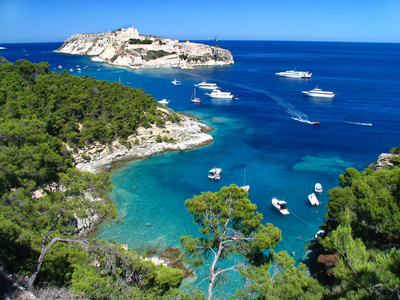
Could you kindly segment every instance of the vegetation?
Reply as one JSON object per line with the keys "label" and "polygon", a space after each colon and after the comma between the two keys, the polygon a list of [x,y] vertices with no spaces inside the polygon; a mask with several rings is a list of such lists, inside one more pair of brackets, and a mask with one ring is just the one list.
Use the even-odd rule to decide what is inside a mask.
{"label": "vegetation", "polygon": [[129,38],[129,44],[152,44],[153,42],[153,40],[145,39],[143,40],[131,38],[130,40]]}
{"label": "vegetation", "polygon": [[81,78],[69,75],[66,71],[59,74],[50,72],[48,63],[35,64],[25,60],[18,60],[13,64],[0,57],[0,266],[8,272],[27,277],[29,289],[46,282],[60,286],[68,285],[70,289],[93,299],[170,298],[178,293],[182,278],[182,271],[161,266],[145,261],[136,253],[121,246],[84,238],[76,224],[80,220],[102,219],[111,221],[116,215],[116,207],[108,197],[112,185],[108,173],[92,174],[79,171],[73,167],[73,159],[65,145],[80,147],[94,141],[109,142],[120,137],[122,143],[127,143],[125,137],[133,133],[139,125],[164,124],[164,117],[156,108],[156,101],[142,90],[85,77]]}
{"label": "vegetation", "polygon": [[[400,168],[397,164],[394,168],[389,167],[376,171],[369,169],[359,172],[352,168],[347,169],[344,175],[340,175],[340,186],[327,192],[331,201],[327,204],[328,212],[323,227],[329,234],[322,242],[324,249],[329,253],[338,253],[340,258],[334,270],[334,284],[331,290],[331,298],[338,298],[342,297],[358,299],[362,298],[375,299],[398,299],[400,290],[400,193]],[[397,152],[395,149],[390,152]],[[392,162],[398,159],[394,158]]]}
{"label": "vegetation", "polygon": [[[285,252],[274,254],[273,249],[281,239],[281,231],[270,223],[265,226],[261,223],[262,217],[256,210],[256,205],[251,203],[247,197],[249,193],[233,184],[215,193],[207,192],[186,201],[185,204],[188,210],[193,216],[194,220],[200,227],[201,237],[185,236],[181,238],[181,242],[186,252],[184,259],[194,266],[200,266],[207,263],[209,276],[204,280],[208,280],[207,299],[212,299],[216,293],[214,288],[226,272],[239,271],[248,279],[248,285],[243,287],[238,293],[237,297],[241,299],[270,299],[274,297],[278,299],[285,299],[317,295],[321,296],[324,289],[318,285],[316,280],[305,275],[305,266],[301,265],[299,270],[294,265],[294,260]],[[275,272],[271,277],[270,271],[272,262]],[[225,260],[230,260],[230,265],[220,263]],[[265,255],[269,251],[270,255]]]}

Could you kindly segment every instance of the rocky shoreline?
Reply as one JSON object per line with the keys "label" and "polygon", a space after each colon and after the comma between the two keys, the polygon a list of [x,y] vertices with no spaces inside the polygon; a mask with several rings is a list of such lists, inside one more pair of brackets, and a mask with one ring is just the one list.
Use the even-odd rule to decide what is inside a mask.
{"label": "rocky shoreline", "polygon": [[86,55],[91,56],[91,61],[104,62],[112,65],[121,66],[125,66],[133,69],[148,68],[175,67],[185,69],[190,69],[194,66],[208,66],[227,65],[234,64],[232,53],[228,50],[219,47],[186,41],[182,42],[172,39],[158,37],[150,35],[142,35],[133,27],[125,29],[119,29],[112,32],[108,32],[84,34],[76,34],[67,39],[55,52],[77,55]]}
{"label": "rocky shoreline", "polygon": [[[120,163],[136,159],[141,159],[145,158],[168,151],[182,151],[194,149],[209,144],[213,142],[213,137],[205,132],[213,130],[210,127],[197,121],[193,116],[179,114],[181,120],[177,122],[166,121],[166,125],[161,128],[154,125],[149,128],[139,127],[136,134],[128,137],[126,141],[122,143],[119,139],[108,145],[104,145],[99,143],[95,143],[88,147],[76,151],[73,155],[75,162],[75,167],[80,170],[97,174],[102,171],[108,171],[113,167]],[[167,108],[157,108],[165,112],[169,112]]]}

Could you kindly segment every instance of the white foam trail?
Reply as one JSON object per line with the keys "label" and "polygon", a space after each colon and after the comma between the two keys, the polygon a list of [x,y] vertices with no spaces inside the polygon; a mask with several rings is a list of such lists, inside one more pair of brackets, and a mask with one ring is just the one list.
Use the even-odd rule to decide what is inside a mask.
{"label": "white foam trail", "polygon": [[372,123],[368,123],[354,122],[345,121],[344,123],[355,125],[362,126],[372,126]]}
{"label": "white foam trail", "polygon": [[309,124],[313,124],[314,123],[308,120],[304,120],[304,119],[292,117],[292,119],[297,121]]}

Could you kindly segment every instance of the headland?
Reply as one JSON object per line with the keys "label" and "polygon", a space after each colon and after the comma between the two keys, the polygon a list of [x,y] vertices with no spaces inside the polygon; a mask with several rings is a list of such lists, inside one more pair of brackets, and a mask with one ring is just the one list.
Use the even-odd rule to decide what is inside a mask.
{"label": "headland", "polygon": [[217,46],[211,46],[187,41],[181,42],[177,40],[149,35],[142,35],[133,27],[126,29],[120,29],[110,32],[83,34],[76,34],[67,39],[63,44],[56,52],[79,55],[85,55],[92,56],[91,60],[118,66],[125,66],[134,69],[146,68],[175,67],[185,69],[189,69],[195,66],[206,66],[227,65],[234,64],[232,53],[228,50],[223,49]]}

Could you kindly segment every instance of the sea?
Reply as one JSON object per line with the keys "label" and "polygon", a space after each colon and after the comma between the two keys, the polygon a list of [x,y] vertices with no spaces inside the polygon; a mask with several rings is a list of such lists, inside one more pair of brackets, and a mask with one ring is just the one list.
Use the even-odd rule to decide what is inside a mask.
{"label": "sea", "polygon": [[[133,70],[90,61],[90,57],[62,54],[54,52],[62,43],[13,44],[1,44],[0,55],[13,62],[21,58],[36,62],[45,61],[50,63],[52,70],[58,72],[65,70],[76,76],[87,76],[119,83],[144,90],[158,100],[169,99],[168,108],[195,116],[202,122],[212,127],[213,144],[189,151],[164,153],[145,159],[128,162],[109,172],[114,186],[111,196],[118,206],[120,223],[115,224],[103,224],[96,237],[121,243],[141,252],[155,249],[157,253],[168,247],[180,247],[179,237],[186,235],[200,235],[192,217],[185,208],[184,201],[207,191],[215,192],[231,184],[250,185],[249,197],[263,216],[263,224],[271,223],[282,230],[282,240],[274,251],[287,251],[297,263],[306,261],[311,254],[307,247],[324,221],[328,200],[327,191],[339,185],[338,177],[349,167],[361,171],[376,160],[379,155],[400,146],[400,44],[370,43],[263,41],[228,41],[220,40],[217,46],[231,51],[235,61],[234,65],[201,67],[187,70],[171,68]],[[197,90],[197,96],[203,100],[199,105],[190,101],[195,85],[203,80],[218,84],[222,91],[230,91],[237,99],[229,100],[208,98],[205,90]],[[312,72],[312,79],[294,79],[277,77],[275,73],[292,69]],[[317,88],[335,92],[334,99],[307,97],[301,92]],[[316,183],[322,183],[323,193],[317,197],[323,204],[311,207],[308,198]],[[271,205],[272,196],[286,201],[290,214],[285,217]],[[208,171],[214,167],[222,168],[221,181],[207,179]],[[206,271],[197,269],[198,281],[204,279]],[[176,78],[182,82],[182,86],[175,86],[170,82]],[[196,41],[214,46],[216,41]],[[242,283],[238,279],[236,288]],[[311,125],[315,121],[321,125]]]}

